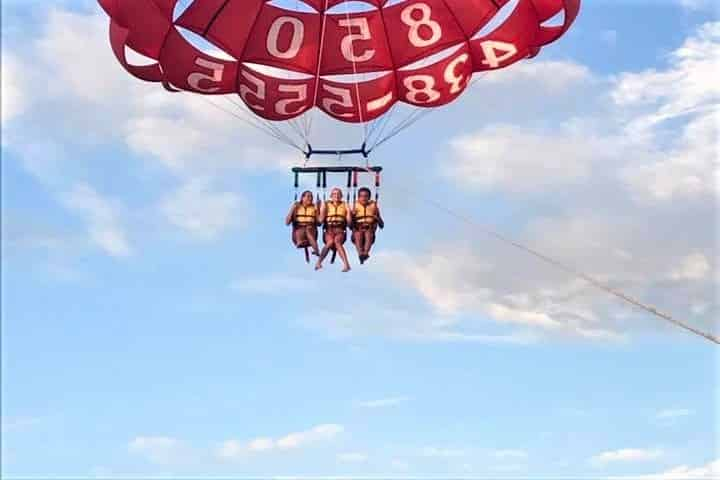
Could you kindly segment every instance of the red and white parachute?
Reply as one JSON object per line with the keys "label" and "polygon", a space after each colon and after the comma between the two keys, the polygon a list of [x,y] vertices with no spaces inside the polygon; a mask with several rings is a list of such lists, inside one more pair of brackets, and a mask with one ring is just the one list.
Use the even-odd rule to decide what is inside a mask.
{"label": "red and white parachute", "polygon": [[[364,0],[360,1],[327,0],[195,0],[178,14],[178,0],[98,0],[110,17],[110,39],[115,55],[128,72],[143,80],[163,83],[167,88],[212,95],[236,93],[255,115],[274,121],[290,120],[316,107],[337,120],[356,123],[372,121],[383,115],[398,101],[419,107],[436,107],[454,101],[466,89],[473,73],[503,68],[521,60],[535,56],[543,46],[556,40],[566,32],[578,14],[581,0]],[[194,45],[181,33],[184,28],[200,36],[227,54],[221,58],[206,53]],[[130,65],[126,55],[126,47],[156,61],[148,65]],[[513,2],[512,12],[498,25],[488,29],[491,22]],[[293,75],[272,75],[267,72],[279,69]],[[344,4],[364,4],[365,8],[343,8]],[[350,81],[339,81],[337,76],[352,77]],[[304,7],[291,9],[289,2]],[[442,52],[451,52],[437,60]]]}

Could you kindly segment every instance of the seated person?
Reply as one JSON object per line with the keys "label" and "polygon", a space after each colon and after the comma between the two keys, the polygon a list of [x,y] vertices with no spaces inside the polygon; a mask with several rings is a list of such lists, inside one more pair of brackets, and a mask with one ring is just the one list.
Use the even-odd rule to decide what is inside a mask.
{"label": "seated person", "polygon": [[311,191],[304,191],[301,196],[301,201],[293,203],[286,218],[286,225],[293,224],[292,237],[293,242],[297,248],[304,248],[311,246],[313,255],[319,255],[319,249],[317,241],[317,228],[319,221],[318,209],[314,202],[314,197]]}
{"label": "seated person", "polygon": [[361,264],[369,258],[370,250],[375,241],[375,235],[378,225],[382,230],[384,227],[384,222],[380,213],[379,207],[376,201],[371,200],[371,190],[365,187],[358,189],[358,201],[354,206],[352,218],[352,240],[356,247]]}
{"label": "seated person", "polygon": [[324,202],[320,211],[320,221],[324,226],[324,240],[325,244],[314,269],[318,270],[322,268],[322,263],[330,250],[333,249],[339,253],[344,265],[343,272],[351,271],[346,252],[343,246],[346,240],[346,230],[351,221],[351,214],[350,209],[344,201],[342,191],[338,187],[331,190],[330,201]]}

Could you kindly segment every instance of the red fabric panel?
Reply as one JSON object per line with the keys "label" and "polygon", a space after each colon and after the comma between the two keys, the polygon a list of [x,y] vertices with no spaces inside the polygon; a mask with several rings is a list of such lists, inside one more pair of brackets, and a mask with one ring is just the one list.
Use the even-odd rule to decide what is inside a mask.
{"label": "red fabric panel", "polygon": [[185,90],[208,94],[224,94],[236,92],[236,83],[238,68],[238,62],[224,60],[209,56],[197,49],[185,40],[174,28],[168,36],[165,47],[161,53],[160,62],[166,80],[175,87]]}
{"label": "red fabric panel", "polygon": [[459,50],[448,57],[434,64],[416,69],[398,71],[398,90],[399,100],[414,105],[428,107],[434,107],[446,104],[457,98],[465,89],[472,76],[473,68],[472,59],[468,46],[464,44]]}
{"label": "red fabric panel", "polygon": [[118,0],[98,0],[98,2],[105,12],[112,18],[117,16],[118,6],[117,7]]}
{"label": "red fabric panel", "polygon": [[178,0],[152,0],[160,10],[163,16],[171,20],[173,19],[174,10]]}
{"label": "red fabric panel", "polygon": [[315,80],[314,78],[302,79],[282,79],[266,75],[254,69],[241,65],[238,80],[238,93],[242,99],[255,114],[270,120],[285,120],[295,117],[312,108]]}
{"label": "red fabric panel", "polygon": [[[241,58],[251,31],[262,6],[266,0],[208,0],[198,4],[197,0],[179,19],[177,24],[193,30],[194,32],[204,36],[210,41],[237,59]],[[198,8],[192,8],[197,4]]]}
{"label": "red fabric panel", "polygon": [[467,38],[470,38],[478,31],[497,13],[498,9],[492,0],[444,0],[446,4],[453,14],[455,18],[460,25]]}
{"label": "red fabric panel", "polygon": [[342,121],[354,123],[373,120],[389,110],[395,100],[395,78],[393,74],[388,74],[371,80],[355,83],[346,83],[336,82],[320,78],[316,106],[331,116]]}
{"label": "red fabric panel", "polygon": [[271,5],[265,4],[262,8],[253,28],[242,57],[243,62],[258,63],[311,74],[316,74],[321,21],[322,16],[315,13],[308,13],[285,10]]}
{"label": "red fabric panel", "polygon": [[229,0],[196,0],[191,3],[189,7],[185,9],[175,23],[177,25],[192,31],[203,37],[205,32],[209,27],[213,20],[228,1]]}
{"label": "red fabric panel", "polygon": [[460,43],[466,39],[465,35],[455,20],[452,13],[442,0],[424,0],[414,1],[410,0],[383,9],[383,15],[393,57],[396,67],[405,66],[419,59],[438,52],[450,46]]}
{"label": "red fabric panel", "polygon": [[110,31],[109,36],[112,49],[116,57],[122,66],[132,75],[140,79],[153,82],[159,82],[163,80],[163,75],[161,70],[159,64],[155,64],[138,66],[129,64],[126,57],[125,52],[129,31],[112,20],[110,26]]}
{"label": "red fabric panel", "polygon": [[346,74],[357,72],[366,72],[390,70],[394,67],[387,42],[382,16],[378,10],[359,13],[349,14],[329,14],[325,16],[325,31],[320,73],[323,75]]}
{"label": "red fabric panel", "polygon": [[531,0],[520,0],[515,10],[505,22],[494,31],[482,37],[471,40],[470,47],[475,71],[489,70],[503,68],[528,56],[535,45],[535,41],[539,30],[539,23]]}
{"label": "red fabric panel", "polygon": [[562,11],[564,7],[565,0],[533,0],[533,2],[540,24],[550,19]]}
{"label": "red fabric panel", "polygon": [[120,0],[117,5],[117,16],[112,18],[121,26],[129,30],[126,42],[130,48],[150,58],[158,59],[165,38],[172,25],[172,16],[168,17],[152,0]]}
{"label": "red fabric panel", "polygon": [[[564,6],[565,14],[564,22],[562,26],[554,27],[548,27],[540,26],[540,31],[535,43],[538,45],[546,45],[560,38],[570,27],[578,15],[580,7],[580,0],[561,0]],[[539,0],[533,0],[537,2]]]}

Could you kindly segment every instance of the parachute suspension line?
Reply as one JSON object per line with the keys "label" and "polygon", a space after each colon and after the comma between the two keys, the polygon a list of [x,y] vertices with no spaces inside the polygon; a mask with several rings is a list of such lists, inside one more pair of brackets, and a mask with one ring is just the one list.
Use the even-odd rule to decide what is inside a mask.
{"label": "parachute suspension line", "polygon": [[[299,121],[298,118],[291,118],[286,121],[306,146],[309,142],[308,137],[308,133],[303,126],[299,125]],[[295,0],[295,10],[298,11],[300,4],[300,0]],[[284,70],[286,79],[290,81],[290,75],[289,71]]]}
{"label": "parachute suspension line", "polygon": [[[323,6],[321,28],[319,43],[317,66],[315,77],[314,93],[310,111],[308,112],[309,116],[306,129],[308,138],[311,132],[315,113],[314,112],[319,90],[321,63],[323,54],[327,15],[327,9],[329,0],[323,0]],[[305,146],[309,147],[309,143]]]}
{"label": "parachute suspension line", "polygon": [[284,135],[278,135],[272,128],[264,128],[263,124],[259,124],[240,115],[231,110],[229,110],[207,98],[201,95],[197,95],[196,97],[209,104],[215,108],[242,121],[243,122],[257,129],[263,133],[270,136],[283,143],[291,147],[296,149],[304,154],[304,150],[289,139]]}
{"label": "parachute suspension line", "polygon": [[[302,150],[301,148],[280,129],[267,120],[261,118],[256,116],[251,117],[252,119],[245,118],[239,115],[224,109],[219,105],[207,99],[201,95],[197,96],[217,108],[251,125],[278,140],[294,148]],[[222,97],[243,113],[247,111],[244,105],[234,102],[230,97],[223,95]],[[193,0],[180,0],[180,4],[184,9],[188,9]]]}
{"label": "parachute suspension line", "polygon": [[[436,110],[436,108],[419,108],[413,112],[390,131],[386,137],[378,136],[376,142],[368,149],[371,151],[400,133],[411,126],[423,117]],[[489,71],[483,71],[473,76],[466,89],[466,90],[470,90],[473,85],[483,77],[489,73]]]}
{"label": "parachute suspension line", "polygon": [[434,111],[434,108],[422,108],[413,112],[390,131],[387,136],[377,141],[371,150],[381,145],[394,137],[415,123],[423,117]]}
{"label": "parachute suspension line", "polygon": [[642,302],[614,288],[599,280],[540,252],[511,239],[486,226],[481,224],[466,214],[457,212],[428,197],[423,196],[416,190],[410,189],[401,184],[394,184],[397,188],[404,191],[411,196],[416,197],[439,210],[478,229],[486,235],[527,253],[552,266],[588,283],[593,286],[627,303],[637,307],[651,314],[689,332],[704,338],[713,343],[720,345],[720,338],[712,334],[698,329],[659,310],[653,306]]}
{"label": "parachute suspension line", "polygon": [[[271,131],[275,133],[276,138],[283,139],[284,143],[288,144],[301,151],[303,149],[298,145],[281,129],[268,120],[257,117],[257,120],[263,125]],[[239,111],[246,112],[246,107],[242,104],[235,101],[231,98],[223,96],[223,98],[236,107]]]}
{"label": "parachute suspension line", "polygon": [[[354,54],[354,50],[351,48],[350,55],[353,68],[353,78],[355,89],[356,98],[358,103],[357,107],[359,118],[363,128],[363,134],[362,145],[366,144],[368,137],[368,128],[364,119],[363,110],[360,97],[357,66]],[[349,1],[347,0],[343,0],[345,7],[345,12],[348,36],[351,37],[352,33],[351,29]]]}
{"label": "parachute suspension line", "polygon": [[[393,104],[390,109],[386,114],[379,118],[373,121],[371,126],[371,130],[368,136],[368,143],[370,146],[367,150],[372,150],[377,142],[381,137],[391,118],[398,104],[397,100]],[[372,137],[376,132],[377,134],[373,143],[369,137]]]}

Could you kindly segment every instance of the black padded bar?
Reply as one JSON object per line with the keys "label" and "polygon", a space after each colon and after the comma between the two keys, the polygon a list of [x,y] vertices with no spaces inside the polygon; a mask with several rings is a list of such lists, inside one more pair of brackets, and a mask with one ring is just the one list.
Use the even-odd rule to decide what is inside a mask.
{"label": "black padded bar", "polygon": [[366,149],[366,145],[364,142],[360,148],[350,149],[314,149],[311,145],[307,144],[307,151],[304,152],[305,157],[309,159],[313,155],[334,155],[338,156],[347,154],[348,155],[358,154],[364,156],[362,157],[367,158],[370,152]]}
{"label": "black padded bar", "polygon": [[291,171],[294,173],[319,173],[323,172],[334,173],[339,173],[356,172],[360,173],[367,172],[372,172],[377,173],[381,172],[383,168],[379,166],[366,167],[350,166],[329,166],[325,167],[293,167]]}

